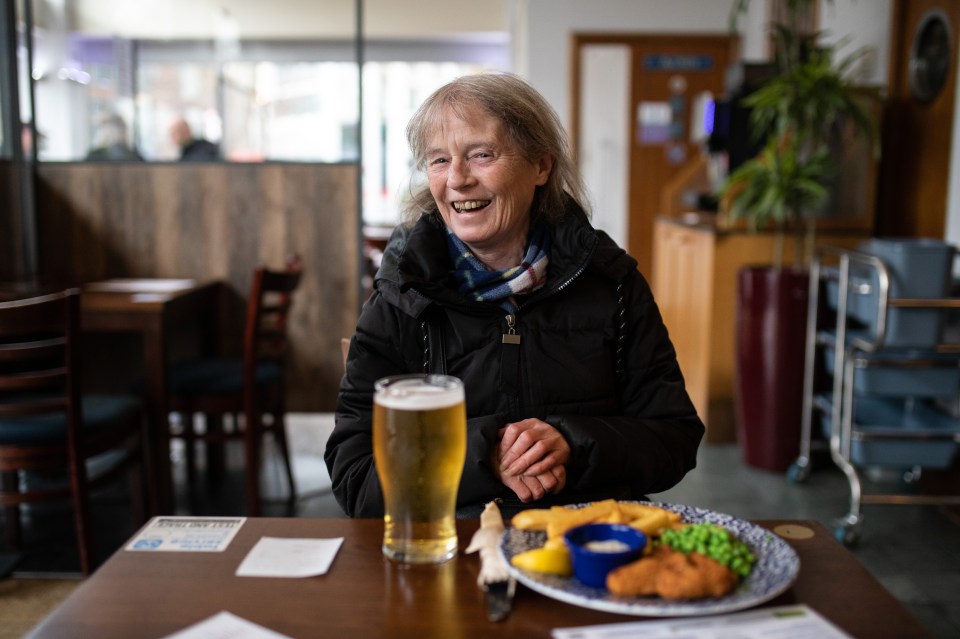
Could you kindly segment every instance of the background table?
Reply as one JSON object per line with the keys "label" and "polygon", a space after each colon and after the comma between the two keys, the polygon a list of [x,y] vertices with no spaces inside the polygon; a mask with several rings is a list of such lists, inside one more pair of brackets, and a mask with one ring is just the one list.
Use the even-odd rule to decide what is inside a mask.
{"label": "background table", "polygon": [[214,282],[204,283],[182,279],[114,279],[88,283],[82,287],[81,304],[81,329],[93,333],[133,333],[141,335],[145,400],[148,414],[148,465],[151,476],[151,505],[154,513],[172,513],[172,492],[169,453],[169,432],[167,404],[167,366],[172,335],[184,326],[200,327],[205,336],[200,340],[214,346],[212,320],[216,315],[218,283]]}
{"label": "background table", "polygon": [[[513,612],[504,622],[487,622],[483,597],[475,582],[480,563],[477,555],[461,555],[440,566],[403,566],[384,559],[380,550],[383,521],[372,519],[248,519],[228,548],[222,553],[117,552],[28,637],[35,639],[86,637],[110,638],[163,637],[224,610],[294,638],[331,637],[449,637],[548,638],[552,628],[631,621],[640,618],[607,613],[561,603],[518,585]],[[814,534],[807,539],[786,539],[799,554],[801,569],[794,587],[765,605],[806,604],[855,637],[895,638],[928,636],[922,626],[816,521],[757,521],[769,530],[783,523],[810,528]],[[234,573],[241,560],[262,536],[328,538],[346,538],[328,574],[308,579],[239,578]],[[461,549],[465,547],[478,524],[476,520],[458,522]]]}

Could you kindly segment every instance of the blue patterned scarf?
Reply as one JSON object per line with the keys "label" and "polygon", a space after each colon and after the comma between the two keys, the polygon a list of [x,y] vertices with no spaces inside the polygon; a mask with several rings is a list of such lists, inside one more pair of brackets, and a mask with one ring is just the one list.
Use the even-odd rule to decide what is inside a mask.
{"label": "blue patterned scarf", "polygon": [[448,248],[454,265],[452,274],[458,283],[460,293],[478,301],[499,301],[501,307],[510,312],[514,312],[518,306],[514,296],[533,292],[544,286],[549,256],[550,240],[546,225],[541,222],[534,226],[529,237],[529,243],[522,261],[519,265],[501,270],[491,270],[481,263],[462,240],[461,240],[447,227]]}

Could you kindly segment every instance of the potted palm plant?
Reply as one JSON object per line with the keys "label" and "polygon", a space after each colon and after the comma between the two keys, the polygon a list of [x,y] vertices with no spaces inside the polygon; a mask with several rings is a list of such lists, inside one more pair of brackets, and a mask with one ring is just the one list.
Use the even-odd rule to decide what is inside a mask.
{"label": "potted palm plant", "polygon": [[[751,129],[756,136],[767,136],[759,153],[729,174],[721,190],[721,200],[729,217],[746,219],[752,229],[772,229],[777,235],[772,265],[742,268],[738,275],[735,402],[739,439],[748,465],[783,472],[797,458],[800,435],[805,328],[809,280],[806,264],[812,251],[816,219],[826,208],[839,167],[833,160],[844,128],[873,140],[875,127],[864,93],[847,78],[861,54],[857,52],[836,63],[831,48],[816,46],[819,34],[800,31],[800,14],[808,10],[812,0],[787,0],[786,22],[773,24],[776,73],[743,100],[751,112]],[[784,236],[791,232],[795,243],[793,267],[783,265]],[[749,0],[737,0],[732,11],[743,12]]]}

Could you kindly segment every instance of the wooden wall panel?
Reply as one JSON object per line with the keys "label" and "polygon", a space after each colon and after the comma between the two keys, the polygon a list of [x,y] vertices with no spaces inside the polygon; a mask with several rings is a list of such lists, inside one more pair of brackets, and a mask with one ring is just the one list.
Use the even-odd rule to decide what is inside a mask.
{"label": "wooden wall panel", "polygon": [[[892,20],[890,66],[888,89],[882,133],[883,155],[880,163],[877,214],[877,235],[887,236],[944,238],[946,225],[950,162],[957,76],[956,67],[956,46],[960,21],[960,0],[896,0]],[[939,13],[946,19],[951,41],[944,46],[949,57],[946,81],[940,93],[929,102],[921,102],[913,96],[911,76],[915,69],[936,68],[933,62],[920,61],[913,56],[914,38],[919,32],[923,20],[931,12]],[[941,47],[927,46],[922,50],[935,54]]]}
{"label": "wooden wall panel", "polygon": [[289,407],[293,411],[332,411],[342,370],[339,339],[353,333],[359,307],[359,244],[355,165],[273,164],[68,164],[38,165],[37,210],[41,273],[45,283],[62,287],[110,277],[145,277],[217,279],[227,283],[221,305],[224,344],[236,344],[241,335],[243,304],[257,264],[280,268],[288,254],[299,253],[305,264],[305,274],[293,312]]}

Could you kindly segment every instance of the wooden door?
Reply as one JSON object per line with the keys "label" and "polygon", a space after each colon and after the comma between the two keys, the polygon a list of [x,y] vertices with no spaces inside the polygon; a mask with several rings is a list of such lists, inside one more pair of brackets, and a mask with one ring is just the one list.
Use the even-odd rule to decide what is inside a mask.
{"label": "wooden door", "polygon": [[957,35],[960,28],[960,0],[897,0],[893,13],[889,101],[884,115],[883,142],[876,228],[878,235],[944,238],[949,164],[954,113]]}
{"label": "wooden door", "polygon": [[582,80],[579,76],[581,48],[599,44],[617,44],[630,47],[630,59],[628,120],[623,133],[630,141],[626,160],[629,164],[627,193],[627,250],[638,260],[640,270],[651,278],[653,265],[652,254],[654,221],[660,210],[662,189],[669,180],[696,159],[701,150],[691,139],[694,98],[706,91],[718,97],[724,95],[726,72],[734,57],[737,40],[731,36],[601,34],[577,34],[574,38],[573,89],[574,93],[572,123],[573,141],[578,139],[580,116],[579,109]]}

